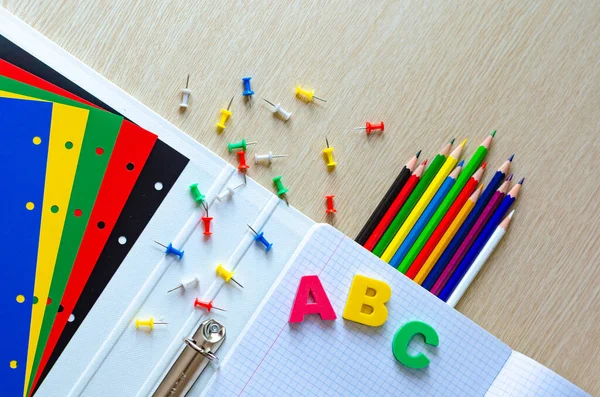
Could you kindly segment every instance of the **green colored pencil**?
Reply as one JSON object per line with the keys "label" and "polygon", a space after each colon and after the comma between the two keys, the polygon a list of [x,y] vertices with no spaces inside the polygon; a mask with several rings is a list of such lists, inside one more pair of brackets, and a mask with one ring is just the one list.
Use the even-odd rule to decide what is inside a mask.
{"label": "green colored pencil", "polygon": [[440,222],[471,176],[477,170],[487,154],[493,138],[496,132],[494,130],[482,143],[477,149],[463,170],[452,188],[429,221],[411,248],[398,267],[399,272],[405,273],[412,264]]}
{"label": "green colored pencil", "polygon": [[437,154],[421,178],[419,182],[388,228],[372,252],[374,254],[378,257],[381,257],[387,247],[408,216],[415,205],[430,183],[444,163],[450,152],[454,139],[452,141],[443,147],[439,154]]}

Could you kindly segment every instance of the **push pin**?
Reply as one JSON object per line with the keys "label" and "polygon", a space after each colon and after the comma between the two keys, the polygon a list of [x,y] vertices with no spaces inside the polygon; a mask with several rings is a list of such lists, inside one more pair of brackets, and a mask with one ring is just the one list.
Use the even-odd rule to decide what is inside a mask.
{"label": "push pin", "polygon": [[244,176],[244,184],[246,184],[246,170],[250,168],[247,164],[245,156],[246,152],[242,150],[237,152],[239,162],[238,169]]}
{"label": "push pin", "polygon": [[159,245],[165,248],[166,249],[165,253],[168,255],[171,254],[178,257],[181,260],[184,254],[184,250],[178,250],[172,246],[172,242],[167,246],[155,240],[154,242]]}
{"label": "push pin", "polygon": [[271,248],[272,248],[273,244],[268,242],[264,236],[263,232],[258,233],[249,225],[247,225],[254,234],[255,234],[254,241],[258,241],[264,245],[267,253]]}
{"label": "push pin", "polygon": [[303,89],[300,85],[298,85],[295,90],[296,94],[296,97],[306,102],[310,102],[314,99],[317,99],[324,102],[328,102],[325,99],[318,97],[314,95],[314,90],[307,90]]}
{"label": "push pin", "polygon": [[327,138],[326,139],[326,143],[327,147],[322,150],[326,157],[326,163],[328,167],[334,167],[338,164],[337,163],[333,158],[333,152],[334,148],[329,146],[329,144]]}
{"label": "push pin", "polygon": [[251,81],[252,77],[243,77],[242,79],[244,87],[243,96],[247,97],[250,96],[254,95],[255,91],[251,90],[251,86],[250,79]]}
{"label": "push pin", "polygon": [[325,196],[326,200],[326,203],[327,207],[326,214],[332,214],[337,212],[337,211],[334,207],[333,198],[336,196],[332,195],[327,195]]}
{"label": "push pin", "polygon": [[202,217],[201,219],[204,225],[204,230],[203,234],[206,236],[210,236],[212,233],[210,229],[212,219],[214,218],[210,217],[209,216],[208,211],[208,207],[205,202],[203,205],[206,212],[206,216]]}
{"label": "push pin", "polygon": [[241,184],[235,187],[233,187],[227,186],[225,190],[219,194],[216,197],[219,202],[222,202],[227,199],[232,197],[235,193],[235,190],[244,185],[245,184]]}
{"label": "push pin", "polygon": [[283,198],[288,206],[289,206],[286,193],[288,192],[288,189],[284,187],[284,186],[281,180],[282,176],[276,176],[276,177],[272,179],[276,187],[277,191],[277,195],[281,198]]}
{"label": "push pin", "polygon": [[195,183],[189,186],[190,190],[190,191],[194,200],[197,204],[203,204],[206,198],[206,196],[201,193],[198,187],[198,183]]}
{"label": "push pin", "polygon": [[366,122],[365,127],[358,127],[354,129],[357,130],[366,130],[367,135],[371,134],[374,131],[379,131],[383,132],[384,130],[384,122],[382,121],[378,124],[371,124],[370,122]]}
{"label": "push pin", "polygon": [[197,297],[194,302],[194,306],[196,307],[200,307],[204,308],[209,312],[213,309],[219,310],[222,311],[227,311],[224,309],[213,306],[213,300],[209,301],[211,302],[206,302],[200,301]]}
{"label": "push pin", "polygon": [[221,109],[221,117],[219,123],[216,124],[217,130],[219,133],[223,131],[226,127],[225,123],[232,114],[230,110],[231,105],[234,98],[235,97],[232,97],[227,108],[228,109]]}
{"label": "push pin", "polygon": [[151,317],[147,320],[142,320],[138,318],[135,319],[135,323],[136,329],[140,328],[141,327],[148,327],[151,331],[154,327],[154,325],[159,324],[163,324],[165,325],[169,323],[165,322],[155,322],[153,317]]}
{"label": "push pin", "polygon": [[292,117],[292,113],[287,111],[280,106],[280,104],[274,104],[264,98],[262,99],[265,101],[272,106],[273,106],[273,114],[282,119],[283,121],[287,121]]}
{"label": "push pin", "polygon": [[267,161],[269,165],[270,163],[271,165],[272,160],[276,158],[289,157],[289,155],[275,155],[270,151],[269,150],[268,154],[261,155],[257,154],[254,155],[255,160],[255,164],[259,163],[261,161]]}
{"label": "push pin", "polygon": [[182,101],[179,105],[180,109],[184,109],[183,110],[187,109],[188,105],[189,98],[192,92],[193,91],[188,88],[189,86],[189,74],[188,74],[186,83],[186,87],[180,90],[182,94]]}
{"label": "push pin", "polygon": [[226,270],[221,264],[219,264],[216,269],[216,274],[227,282],[232,281],[236,283],[239,287],[244,288],[242,285],[233,278],[234,273],[235,272]]}
{"label": "push pin", "polygon": [[248,144],[249,145],[255,144],[258,142],[256,141],[247,142],[244,137],[241,141],[232,143],[228,143],[228,147],[229,153],[231,153],[235,150],[240,149],[246,152]]}
{"label": "push pin", "polygon": [[197,277],[196,276],[192,276],[192,277],[186,279],[182,279],[180,284],[176,287],[169,290],[168,293],[170,293],[180,288],[187,289],[196,287],[199,283],[199,281]]}

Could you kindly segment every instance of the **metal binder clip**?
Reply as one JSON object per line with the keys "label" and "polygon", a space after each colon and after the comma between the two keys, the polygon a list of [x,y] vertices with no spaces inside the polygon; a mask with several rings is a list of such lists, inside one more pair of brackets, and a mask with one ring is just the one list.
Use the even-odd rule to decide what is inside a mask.
{"label": "metal binder clip", "polygon": [[185,396],[191,388],[209,362],[218,365],[219,361],[217,357],[214,353],[220,346],[225,338],[225,327],[214,319],[208,319],[200,324],[198,329],[191,338],[182,338],[186,346],[176,360],[171,368],[154,393],[152,397],[174,397]]}

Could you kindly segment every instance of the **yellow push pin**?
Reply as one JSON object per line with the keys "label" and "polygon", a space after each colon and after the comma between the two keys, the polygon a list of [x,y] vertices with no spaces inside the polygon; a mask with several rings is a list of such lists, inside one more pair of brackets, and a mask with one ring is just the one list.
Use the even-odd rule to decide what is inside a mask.
{"label": "yellow push pin", "polygon": [[306,102],[310,102],[314,99],[317,99],[324,102],[328,102],[324,99],[314,95],[314,90],[307,90],[303,89],[299,84],[295,89],[296,97]]}
{"label": "yellow push pin", "polygon": [[233,113],[229,110],[233,101],[234,97],[232,97],[227,108],[228,109],[221,109],[221,117],[219,123],[216,124],[217,130],[220,134],[226,127],[225,123],[228,119],[232,114]]}
{"label": "yellow push pin", "polygon": [[169,324],[166,322],[155,322],[153,317],[151,317],[147,320],[142,320],[138,318],[135,319],[135,323],[136,329],[140,328],[141,327],[147,327],[151,330],[153,329],[155,324]]}
{"label": "yellow push pin", "polygon": [[334,148],[329,146],[329,144],[327,139],[326,137],[326,142],[327,146],[323,151],[326,157],[326,163],[328,167],[334,167],[338,164],[337,163],[333,158],[333,152]]}
{"label": "yellow push pin", "polygon": [[240,283],[236,281],[233,277],[234,272],[233,271],[229,271],[226,269],[220,264],[219,264],[216,269],[216,274],[227,282],[232,281],[236,283],[239,287],[244,288]]}

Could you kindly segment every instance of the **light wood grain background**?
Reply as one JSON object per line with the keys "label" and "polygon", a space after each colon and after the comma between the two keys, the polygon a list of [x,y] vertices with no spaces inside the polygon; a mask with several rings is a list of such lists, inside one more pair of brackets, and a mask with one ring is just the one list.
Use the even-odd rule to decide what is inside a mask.
{"label": "light wood grain background", "polygon": [[[4,0],[6,8],[224,158],[236,161],[226,150],[226,143],[243,137],[260,142],[248,152],[291,154],[269,167],[252,167],[248,174],[270,189],[272,176],[283,174],[291,203],[316,221],[325,221],[323,195],[335,193],[338,212],[333,225],[354,238],[405,161],[419,148],[429,160],[449,138],[469,138],[467,157],[490,130],[499,130],[488,159],[492,171],[515,151],[515,177],[527,177],[509,233],[457,309],[514,348],[543,363],[592,394],[600,394],[600,182],[597,170],[600,164],[600,1],[363,1],[218,1],[110,1]],[[328,103],[303,104],[293,96],[296,83],[314,88]],[[387,122],[385,134],[368,138],[351,130],[366,120]],[[293,120],[286,124],[272,117],[259,98],[264,97],[295,113]],[[234,94],[233,115],[223,135],[214,132],[219,112]],[[193,98],[186,113],[178,112],[179,92],[189,72]],[[328,174],[320,152],[328,137],[340,165]],[[247,104],[241,97],[241,76],[251,75],[256,97]]]}

